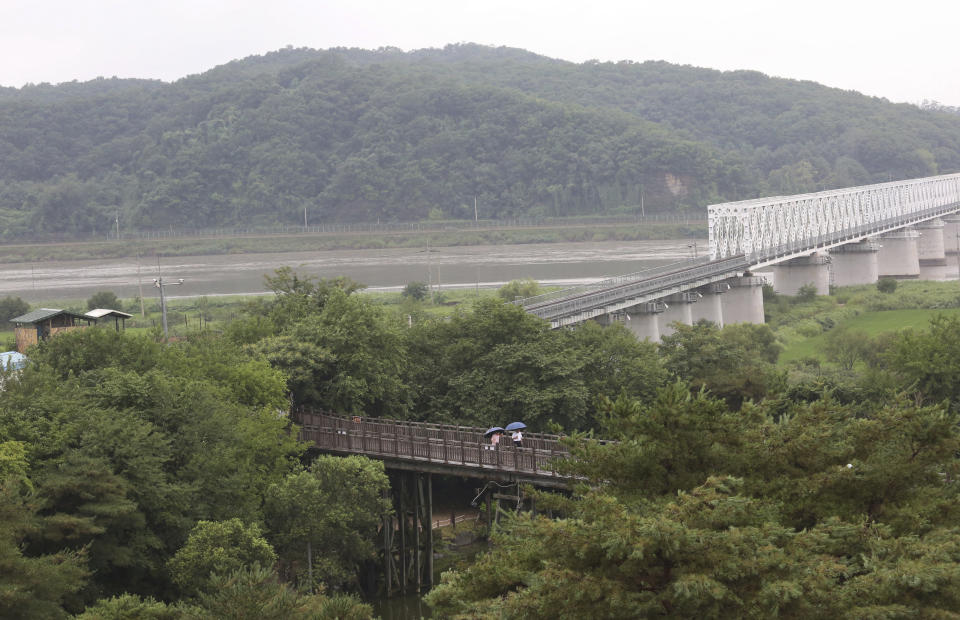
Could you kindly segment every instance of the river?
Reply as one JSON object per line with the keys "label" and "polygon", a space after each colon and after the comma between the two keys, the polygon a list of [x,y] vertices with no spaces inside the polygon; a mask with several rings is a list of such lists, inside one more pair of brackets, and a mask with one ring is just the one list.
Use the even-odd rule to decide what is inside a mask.
{"label": "river", "polygon": [[82,300],[99,291],[110,290],[121,298],[136,298],[141,285],[146,298],[154,296],[153,281],[159,270],[167,283],[184,278],[183,286],[167,290],[170,298],[264,293],[263,276],[282,266],[290,266],[299,274],[326,278],[346,276],[366,285],[372,290],[399,290],[412,281],[428,282],[441,288],[499,287],[510,280],[529,277],[548,285],[566,286],[633,272],[665,263],[683,260],[706,248],[706,240],[685,240],[586,242],[420,248],[259,253],[227,255],[162,257],[143,258],[139,266],[137,259],[116,259],[0,264],[0,296],[18,296],[33,304],[49,301]]}

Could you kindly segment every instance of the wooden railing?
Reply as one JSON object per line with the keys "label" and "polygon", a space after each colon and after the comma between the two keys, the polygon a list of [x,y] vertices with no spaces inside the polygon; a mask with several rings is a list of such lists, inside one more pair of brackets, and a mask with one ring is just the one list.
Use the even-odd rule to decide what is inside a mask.
{"label": "wooden railing", "polygon": [[302,409],[292,411],[293,421],[301,426],[300,435],[302,440],[312,442],[318,449],[372,456],[377,458],[429,463],[496,471],[514,472],[543,477],[564,477],[556,472],[556,460],[569,457],[569,452],[556,435],[524,432],[522,449],[515,447],[507,434],[495,448],[483,434],[485,428],[360,417],[348,417]]}

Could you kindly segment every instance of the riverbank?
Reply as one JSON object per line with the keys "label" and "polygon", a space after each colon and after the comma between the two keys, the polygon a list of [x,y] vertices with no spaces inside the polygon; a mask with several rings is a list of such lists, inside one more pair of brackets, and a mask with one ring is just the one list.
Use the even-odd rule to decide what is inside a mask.
{"label": "riverbank", "polygon": [[159,274],[169,280],[185,279],[183,284],[168,292],[168,301],[176,297],[210,297],[263,294],[266,290],[263,277],[282,267],[290,267],[302,277],[323,278],[348,277],[375,290],[401,291],[408,283],[420,281],[437,291],[497,288],[514,279],[533,278],[545,286],[566,286],[623,274],[690,257],[704,242],[703,237],[695,240],[575,242],[451,247],[440,246],[359,250],[287,251],[244,254],[168,256],[144,256],[135,258],[81,259],[27,262],[0,266],[0,296],[16,296],[32,304],[47,304],[57,300],[85,300],[98,291],[111,291],[121,299],[158,296],[152,282]]}
{"label": "riverbank", "polygon": [[693,219],[678,221],[652,221],[625,224],[621,221],[581,223],[575,221],[559,224],[521,226],[517,225],[485,229],[460,229],[421,231],[359,231],[267,233],[233,236],[143,238],[114,240],[0,245],[0,264],[10,264],[52,261],[111,259],[160,256],[167,257],[257,254],[277,252],[310,252],[314,251],[438,247],[601,241],[633,241],[700,238],[706,235],[707,221]]}

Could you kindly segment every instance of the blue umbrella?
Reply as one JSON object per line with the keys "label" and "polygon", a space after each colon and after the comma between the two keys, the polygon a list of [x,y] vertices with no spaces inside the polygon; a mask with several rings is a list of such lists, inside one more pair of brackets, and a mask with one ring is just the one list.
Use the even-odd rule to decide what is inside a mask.
{"label": "blue umbrella", "polygon": [[491,427],[491,428],[487,430],[484,434],[485,438],[497,432],[504,432],[504,429],[501,427]]}
{"label": "blue umbrella", "polygon": [[523,422],[516,421],[518,422],[513,422],[507,425],[506,428],[507,431],[520,430],[528,428]]}

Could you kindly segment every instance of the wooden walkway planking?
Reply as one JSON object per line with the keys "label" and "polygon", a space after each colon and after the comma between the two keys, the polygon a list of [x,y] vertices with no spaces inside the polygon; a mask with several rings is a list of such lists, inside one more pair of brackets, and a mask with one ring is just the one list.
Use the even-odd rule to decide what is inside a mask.
{"label": "wooden walkway planking", "polygon": [[506,434],[497,448],[493,448],[483,434],[484,428],[360,417],[349,417],[303,409],[292,411],[292,418],[300,427],[300,437],[319,450],[347,454],[358,454],[386,461],[393,467],[409,470],[494,479],[525,481],[546,486],[565,486],[568,478],[556,471],[556,460],[569,457],[569,452],[556,435],[524,432],[523,448],[517,449]]}

